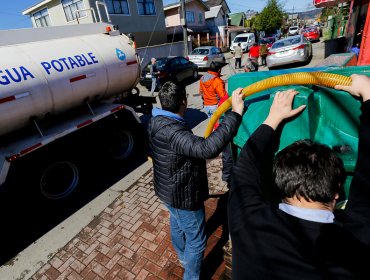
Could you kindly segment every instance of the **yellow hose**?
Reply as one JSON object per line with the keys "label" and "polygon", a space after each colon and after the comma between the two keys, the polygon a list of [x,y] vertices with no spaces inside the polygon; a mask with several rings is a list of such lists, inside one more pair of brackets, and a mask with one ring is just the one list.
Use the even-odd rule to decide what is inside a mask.
{"label": "yellow hose", "polygon": [[[345,76],[336,74],[320,72],[303,72],[299,73],[286,74],[273,77],[257,82],[246,87],[242,90],[243,94],[243,99],[255,93],[271,88],[279,86],[291,85],[295,85],[299,84],[304,85],[311,84],[333,88],[336,85],[351,85],[352,81],[350,77]],[[214,126],[217,121],[232,105],[230,96],[226,101],[221,104],[211,117],[205,132],[205,139],[209,136],[213,130]]]}

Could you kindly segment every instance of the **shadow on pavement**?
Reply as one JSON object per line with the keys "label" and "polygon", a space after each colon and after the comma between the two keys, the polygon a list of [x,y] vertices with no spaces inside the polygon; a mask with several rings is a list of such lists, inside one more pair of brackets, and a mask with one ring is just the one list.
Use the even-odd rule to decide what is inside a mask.
{"label": "shadow on pavement", "polygon": [[[227,205],[229,192],[219,195],[211,195],[212,198],[219,197],[216,209],[212,216],[206,221],[207,225],[206,227],[207,231],[208,243],[212,245],[212,249],[206,256],[203,262],[203,266],[202,275],[201,279],[211,279],[224,260],[224,253],[223,248],[227,242],[229,238],[228,222],[227,217]],[[215,245],[211,244],[213,241],[218,239],[213,238],[212,234],[218,234],[218,228],[222,225],[222,232],[221,236]]]}

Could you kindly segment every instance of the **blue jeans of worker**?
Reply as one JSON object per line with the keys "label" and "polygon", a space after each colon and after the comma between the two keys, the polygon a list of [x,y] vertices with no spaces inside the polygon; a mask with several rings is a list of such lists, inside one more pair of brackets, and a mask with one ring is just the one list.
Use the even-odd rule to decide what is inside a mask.
{"label": "blue jeans of worker", "polygon": [[204,110],[207,115],[207,116],[209,119],[216,110],[217,110],[218,106],[219,105],[204,105]]}
{"label": "blue jeans of worker", "polygon": [[158,86],[159,88],[159,83],[158,78],[154,77],[154,79],[152,76],[152,83],[151,90],[150,92],[152,96],[155,91]]}
{"label": "blue jeans of worker", "polygon": [[207,240],[205,228],[205,211],[204,206],[202,209],[194,211],[178,209],[174,208],[167,204],[166,205],[170,213],[170,223],[172,243],[177,253],[179,259],[185,270],[183,278],[185,280],[198,280],[200,277],[201,267]]}

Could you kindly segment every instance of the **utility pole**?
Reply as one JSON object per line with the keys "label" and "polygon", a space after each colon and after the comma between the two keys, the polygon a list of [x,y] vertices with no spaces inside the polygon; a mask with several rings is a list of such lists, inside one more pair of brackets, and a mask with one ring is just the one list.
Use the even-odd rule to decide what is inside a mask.
{"label": "utility pole", "polygon": [[185,4],[185,0],[180,0],[181,4],[181,14],[180,23],[182,26],[183,30],[184,48],[184,56],[187,57],[189,53],[188,48],[188,41],[187,36],[188,38],[187,32],[186,15]]}

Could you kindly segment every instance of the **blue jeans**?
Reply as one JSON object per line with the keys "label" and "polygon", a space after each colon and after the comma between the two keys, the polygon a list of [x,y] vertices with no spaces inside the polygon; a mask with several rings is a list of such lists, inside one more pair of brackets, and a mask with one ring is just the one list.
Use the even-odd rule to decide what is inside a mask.
{"label": "blue jeans", "polygon": [[208,117],[209,118],[211,118],[212,114],[217,110],[218,106],[219,105],[204,105],[204,110]]}
{"label": "blue jeans", "polygon": [[159,83],[158,78],[155,77],[154,79],[152,76],[152,83],[151,90],[150,92],[152,96],[157,87],[159,87]]}
{"label": "blue jeans", "polygon": [[200,278],[201,268],[203,258],[207,240],[205,228],[205,211],[204,206],[202,209],[194,211],[178,209],[174,208],[167,204],[166,205],[170,213],[170,223],[172,243],[177,253],[179,260],[183,265],[185,270],[183,278],[185,280],[196,280]]}

